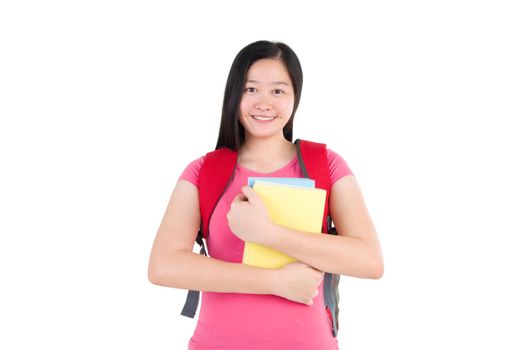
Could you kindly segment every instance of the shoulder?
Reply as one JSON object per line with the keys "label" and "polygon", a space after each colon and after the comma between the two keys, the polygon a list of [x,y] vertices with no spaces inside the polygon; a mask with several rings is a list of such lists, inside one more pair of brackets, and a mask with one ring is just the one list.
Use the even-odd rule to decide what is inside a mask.
{"label": "shoulder", "polygon": [[337,153],[327,147],[326,151],[327,153],[328,163],[330,174],[331,184],[333,184],[341,178],[347,175],[354,175],[352,171],[346,161]]}
{"label": "shoulder", "polygon": [[327,147],[326,143],[321,143],[302,139],[298,139],[295,143],[300,143],[300,148],[302,155],[308,156],[314,154],[318,154],[323,150],[325,150],[327,157],[327,161],[329,169],[330,181],[331,185],[332,185],[341,178],[347,175],[354,175],[346,162],[339,154]]}
{"label": "shoulder", "polygon": [[189,163],[184,170],[178,180],[185,180],[193,184],[197,187],[198,186],[198,182],[199,174],[205,158],[206,157],[202,156],[198,158]]}
{"label": "shoulder", "polygon": [[231,173],[230,168],[236,164],[237,156],[237,152],[231,150],[227,148],[221,148],[210,152],[196,159],[189,163],[181,175],[179,179],[189,181],[197,187],[199,187],[200,177],[200,173],[205,174],[205,179],[209,179],[211,176],[214,177],[219,174],[224,174],[226,167],[229,171],[228,176]]}

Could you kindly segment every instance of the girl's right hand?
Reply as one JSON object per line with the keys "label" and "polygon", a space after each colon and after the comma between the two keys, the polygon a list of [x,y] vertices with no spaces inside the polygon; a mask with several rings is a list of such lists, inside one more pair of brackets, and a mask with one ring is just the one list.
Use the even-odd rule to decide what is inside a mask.
{"label": "girl's right hand", "polygon": [[276,280],[275,290],[274,294],[292,301],[305,304],[311,306],[313,305],[313,300],[319,293],[318,287],[323,280],[324,273],[300,262],[294,262],[276,270],[279,276]]}

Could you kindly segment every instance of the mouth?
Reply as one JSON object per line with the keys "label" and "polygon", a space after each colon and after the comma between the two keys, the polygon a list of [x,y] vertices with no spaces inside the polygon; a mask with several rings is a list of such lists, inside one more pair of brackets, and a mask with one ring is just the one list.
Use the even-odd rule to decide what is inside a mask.
{"label": "mouth", "polygon": [[275,115],[274,117],[272,116],[254,115],[250,115],[252,118],[258,121],[263,122],[270,122],[277,118]]}

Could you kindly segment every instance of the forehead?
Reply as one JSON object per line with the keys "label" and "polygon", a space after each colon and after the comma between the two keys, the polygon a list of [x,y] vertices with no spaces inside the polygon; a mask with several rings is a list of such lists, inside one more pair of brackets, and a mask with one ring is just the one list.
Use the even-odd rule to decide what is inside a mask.
{"label": "forehead", "polygon": [[277,59],[260,59],[253,64],[249,69],[247,73],[246,80],[250,80],[263,83],[275,82],[279,81],[284,82],[291,84],[289,74],[285,65],[281,60]]}

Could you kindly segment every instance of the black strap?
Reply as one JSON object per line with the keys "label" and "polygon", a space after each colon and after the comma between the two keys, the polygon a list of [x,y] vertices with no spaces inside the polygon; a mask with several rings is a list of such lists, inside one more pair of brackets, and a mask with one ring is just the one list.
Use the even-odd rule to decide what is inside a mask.
{"label": "black strap", "polygon": [[303,159],[300,147],[300,144],[301,140],[300,139],[296,139],[294,143],[296,148],[297,158],[301,169],[302,175],[304,178],[309,178],[308,173],[306,168],[305,163]]}
{"label": "black strap", "polygon": [[207,254],[204,242],[203,234],[201,230],[199,230],[196,238],[196,242],[200,247],[200,254],[206,256],[208,256],[208,254]]}
{"label": "black strap", "polygon": [[187,296],[185,304],[181,313],[181,315],[191,318],[195,318],[194,317],[196,313],[198,304],[199,304],[200,292],[198,291],[193,290],[189,290]]}
{"label": "black strap", "polygon": [[[181,315],[191,318],[194,318],[198,307],[200,296],[200,292],[193,290],[189,290],[187,296],[184,306],[182,310]],[[208,256],[204,243],[202,231],[200,230],[197,235],[196,239],[196,243],[200,246],[200,255]]]}

